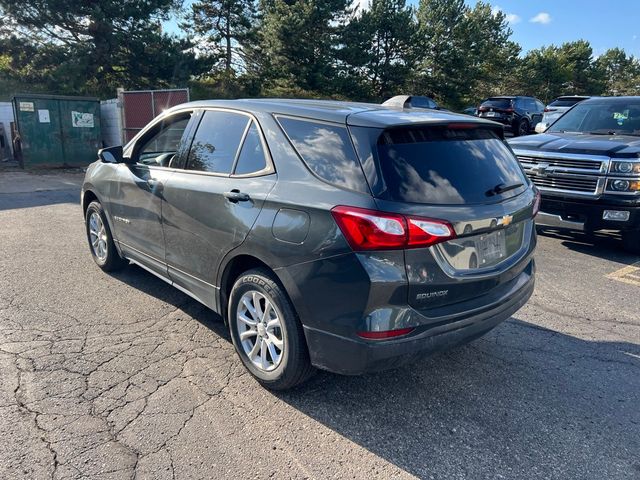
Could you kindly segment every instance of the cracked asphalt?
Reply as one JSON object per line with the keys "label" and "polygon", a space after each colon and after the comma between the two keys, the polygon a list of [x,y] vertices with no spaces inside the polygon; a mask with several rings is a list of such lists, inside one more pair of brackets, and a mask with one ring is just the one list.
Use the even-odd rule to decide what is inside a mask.
{"label": "cracked asphalt", "polygon": [[221,320],[200,304],[134,265],[115,275],[104,274],[93,264],[86,243],[78,198],[81,175],[70,173],[30,175],[18,172],[0,172],[0,479],[138,479],[261,478],[592,479],[640,479],[640,284],[607,276],[640,260],[623,252],[618,239],[546,232],[539,237],[537,288],[531,302],[508,321],[472,344],[392,372],[360,377],[343,377],[322,372],[299,390],[274,394],[259,387],[240,365]]}

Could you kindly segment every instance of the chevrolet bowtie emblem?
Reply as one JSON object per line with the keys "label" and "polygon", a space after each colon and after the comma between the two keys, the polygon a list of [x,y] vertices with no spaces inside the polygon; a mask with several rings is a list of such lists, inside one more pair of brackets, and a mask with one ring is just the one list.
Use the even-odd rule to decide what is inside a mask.
{"label": "chevrolet bowtie emblem", "polygon": [[550,166],[548,163],[541,163],[531,168],[531,172],[535,174],[535,175],[542,176],[544,177],[548,175],[548,170]]}
{"label": "chevrolet bowtie emblem", "polygon": [[513,219],[513,216],[509,215],[506,215],[499,219],[498,220],[498,225],[507,226],[508,226],[512,223]]}

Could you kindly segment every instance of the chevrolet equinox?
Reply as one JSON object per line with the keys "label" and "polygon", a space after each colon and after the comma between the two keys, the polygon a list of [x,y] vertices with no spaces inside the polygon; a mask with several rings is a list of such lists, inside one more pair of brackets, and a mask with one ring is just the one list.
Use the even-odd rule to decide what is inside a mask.
{"label": "chevrolet equinox", "polygon": [[98,266],[107,272],[134,262],[222,315],[242,363],[264,387],[284,390],[305,381],[317,367],[346,375],[393,368],[429,353],[462,344],[482,335],[516,312],[529,299],[534,287],[535,216],[539,205],[539,195],[505,142],[501,124],[447,112],[346,102],[267,99],[193,102],[174,107],[156,118],[125,146],[101,149],[98,160],[89,166],[82,190],[82,203],[90,252]]}

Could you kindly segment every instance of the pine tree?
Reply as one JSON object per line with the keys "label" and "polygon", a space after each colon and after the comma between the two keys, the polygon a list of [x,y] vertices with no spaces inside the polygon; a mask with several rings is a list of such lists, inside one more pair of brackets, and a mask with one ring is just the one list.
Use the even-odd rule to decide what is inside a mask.
{"label": "pine tree", "polygon": [[0,42],[4,55],[10,59],[0,75],[9,79],[14,78],[43,90],[61,93],[81,93],[113,95],[118,86],[129,88],[160,87],[184,84],[192,72],[197,71],[200,65],[191,51],[192,46],[188,40],[176,38],[163,33],[161,26],[176,6],[175,0],[129,0],[125,2],[109,0],[89,0],[81,2],[69,0],[55,0],[44,2],[40,0],[0,0],[0,17],[3,21]]}
{"label": "pine tree", "polygon": [[415,23],[413,9],[406,6],[406,0],[373,0],[369,8],[353,19],[346,28],[343,35],[343,46],[340,57],[344,62],[348,78],[361,84],[365,95],[380,100],[403,92],[414,63],[413,42],[415,38]]}
{"label": "pine tree", "polygon": [[252,55],[255,64],[252,68],[253,74],[263,82],[263,90],[265,94],[279,95],[328,96],[336,93],[337,51],[339,40],[339,33],[349,13],[350,0],[263,0],[260,5],[261,21],[257,28],[258,34],[258,41]]}
{"label": "pine tree", "polygon": [[255,2],[251,0],[202,0],[191,5],[191,10],[187,25],[194,33],[200,37],[199,48],[212,57],[215,63],[222,62],[222,67],[227,75],[231,75],[234,66],[242,68],[244,63],[242,51],[243,44],[249,40],[251,30],[255,17]]}

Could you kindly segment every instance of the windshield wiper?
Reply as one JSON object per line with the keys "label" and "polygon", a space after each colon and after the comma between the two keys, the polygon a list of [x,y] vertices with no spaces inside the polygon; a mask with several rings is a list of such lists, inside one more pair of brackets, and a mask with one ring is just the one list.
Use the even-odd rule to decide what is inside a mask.
{"label": "windshield wiper", "polygon": [[589,132],[589,134],[594,135],[618,135],[617,131],[609,130],[607,131],[593,131]]}
{"label": "windshield wiper", "polygon": [[523,186],[523,183],[516,183],[509,185],[505,185],[504,183],[501,183],[484,193],[487,196],[492,196],[504,193],[506,192]]}

